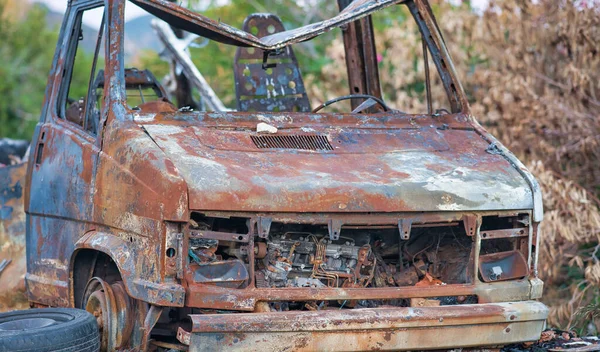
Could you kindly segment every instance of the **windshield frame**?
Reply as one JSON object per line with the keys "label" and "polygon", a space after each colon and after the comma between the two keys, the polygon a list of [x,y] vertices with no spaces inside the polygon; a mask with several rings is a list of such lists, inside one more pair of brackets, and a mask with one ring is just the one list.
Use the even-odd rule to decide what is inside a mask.
{"label": "windshield frame", "polygon": [[347,7],[331,18],[292,29],[258,38],[252,34],[220,21],[216,21],[205,16],[169,1],[161,0],[129,0],[155,17],[163,20],[172,26],[207,38],[221,43],[244,47],[253,47],[267,51],[271,51],[311,39],[330,30],[362,18],[372,13],[393,5],[405,2],[407,0],[354,0]]}
{"label": "windshield frame", "polygon": [[[452,61],[427,0],[401,0],[394,3],[407,5],[423,36],[432,59],[440,76],[450,103],[452,113],[463,113],[471,118],[470,107],[466,95],[459,80]],[[124,54],[125,3],[128,1],[139,5],[140,0],[105,0],[108,11],[108,21],[107,25],[109,32],[110,44],[106,46],[106,67],[105,72],[106,82],[112,82],[108,85],[106,94],[110,104],[109,121],[113,115],[117,119],[131,120],[134,111],[128,108],[126,100]],[[191,11],[174,4],[159,0],[146,0],[144,3],[151,4],[159,3],[163,5],[167,3],[182,9],[181,19],[194,22],[194,18],[187,16]],[[294,114],[294,112],[286,112],[286,114]]]}

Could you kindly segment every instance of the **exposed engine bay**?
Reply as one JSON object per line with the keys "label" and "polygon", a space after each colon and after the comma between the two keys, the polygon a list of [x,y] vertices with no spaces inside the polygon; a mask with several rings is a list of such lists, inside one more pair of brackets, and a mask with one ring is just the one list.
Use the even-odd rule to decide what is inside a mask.
{"label": "exposed engine bay", "polygon": [[[189,259],[188,277],[195,283],[238,289],[291,289],[295,288],[324,289],[376,289],[380,288],[440,286],[458,284],[470,284],[477,280],[483,282],[518,279],[527,275],[528,227],[528,215],[503,217],[495,216],[485,217],[480,236],[481,240],[479,258],[475,257],[476,239],[473,229],[473,223],[462,220],[436,223],[415,223],[406,231],[399,225],[376,224],[372,225],[349,224],[338,227],[326,224],[271,222],[266,231],[247,218],[224,218],[196,216],[190,222]],[[291,301],[258,302],[270,310],[305,309],[318,310],[327,307],[351,308],[364,307],[445,305],[477,303],[477,296],[447,296],[403,299],[395,298],[390,293],[390,298],[365,300]]]}
{"label": "exposed engine bay", "polygon": [[274,237],[267,244],[267,256],[257,263],[265,280],[257,281],[257,286],[270,287],[323,287],[327,286],[334,287],[340,286],[345,287],[355,286],[360,287],[366,287],[373,280],[376,264],[376,260],[369,242],[358,246],[353,238],[342,238],[337,241],[332,241],[324,237],[319,237],[310,233],[299,233],[290,232]]}
{"label": "exposed engine bay", "polygon": [[257,246],[266,247],[265,256],[256,259],[256,287],[365,287],[412,286],[425,279],[435,284],[468,282],[467,267],[470,261],[471,241],[459,226],[418,229],[421,234],[405,241],[399,238],[397,229],[359,229],[345,231],[346,235],[332,241],[327,235],[309,232],[297,232],[289,231],[279,234],[275,234],[265,242],[258,242]]}
{"label": "exposed engine bay", "polygon": [[[273,223],[266,238],[255,237],[253,242],[254,262],[254,283],[250,278],[249,248],[244,242],[243,233],[247,231],[246,223],[210,218],[203,218],[193,224],[194,237],[190,239],[189,259],[195,264],[194,280],[230,288],[244,288],[251,284],[258,288],[367,288],[457,284],[470,283],[474,274],[469,268],[473,267],[472,247],[474,242],[472,236],[467,236],[463,222],[458,222],[421,226],[417,225],[412,228],[410,237],[402,238],[397,226],[389,225],[367,226],[344,226],[337,239],[331,239],[326,225]],[[348,306],[408,305],[407,300],[388,300],[384,301],[343,302]],[[215,237],[226,237],[230,233],[238,233],[236,241],[219,240]]]}

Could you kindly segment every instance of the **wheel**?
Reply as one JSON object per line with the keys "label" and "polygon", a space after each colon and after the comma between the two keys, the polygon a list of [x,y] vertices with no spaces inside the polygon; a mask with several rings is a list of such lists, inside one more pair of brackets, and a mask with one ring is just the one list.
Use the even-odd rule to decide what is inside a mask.
{"label": "wheel", "polygon": [[94,316],[100,333],[101,347],[101,351],[113,351],[119,349],[126,348],[134,325],[132,310],[132,303],[121,280],[111,284],[109,284],[100,278],[94,277],[88,283],[85,289],[81,307]]}
{"label": "wheel", "polygon": [[96,320],[93,315],[83,310],[70,308],[43,308],[8,312],[0,314],[0,352],[17,352],[34,351],[38,352],[51,351],[69,352],[90,351],[98,351],[100,347],[100,340]]}

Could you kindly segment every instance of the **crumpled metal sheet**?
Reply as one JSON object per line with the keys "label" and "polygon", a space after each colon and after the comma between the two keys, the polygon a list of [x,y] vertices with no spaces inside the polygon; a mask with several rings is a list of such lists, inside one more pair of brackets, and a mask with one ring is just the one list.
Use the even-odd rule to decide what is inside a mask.
{"label": "crumpled metal sheet", "polygon": [[250,46],[266,50],[273,50],[311,39],[334,28],[338,27],[359,19],[386,7],[403,2],[405,0],[356,0],[337,15],[329,19],[300,27],[259,38],[249,33],[222,22],[214,20],[173,3],[163,0],[131,0],[137,5],[155,16],[176,27],[222,43],[245,47]]}

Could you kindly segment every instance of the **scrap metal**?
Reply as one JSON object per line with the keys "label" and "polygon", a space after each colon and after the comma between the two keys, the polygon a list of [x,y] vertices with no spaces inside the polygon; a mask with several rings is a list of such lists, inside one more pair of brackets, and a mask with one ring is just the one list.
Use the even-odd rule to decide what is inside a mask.
{"label": "scrap metal", "polygon": [[152,20],[151,24],[165,48],[164,55],[172,59],[176,64],[176,70],[181,69],[188,80],[200,93],[203,102],[209,110],[214,111],[229,111],[210,86],[204,77],[193,63],[187,48],[192,41],[197,39],[198,35],[189,34],[186,39],[179,39],[168,24],[162,21]]}
{"label": "scrap metal", "polygon": [[[539,300],[543,285],[537,276],[538,228],[543,216],[539,186],[521,162],[476,122],[427,0],[372,0],[340,1],[341,12],[332,18],[299,28],[256,36],[163,0],[131,0],[166,23],[152,23],[172,58],[202,95],[210,112],[196,111],[169,102],[151,74],[124,67],[124,0],[72,0],[69,5],[50,74],[45,103],[34,137],[23,184],[28,252],[26,281],[29,301],[36,306],[76,306],[97,314],[105,349],[130,348],[149,350],[152,344],[198,350],[219,348],[248,350],[431,349],[537,340],[549,311]],[[276,111],[273,96],[256,101],[257,111],[227,111],[193,64],[185,49],[189,39],[177,39],[169,25],[227,44],[256,49],[258,69],[269,70],[286,48],[344,24],[346,48],[359,63],[347,69],[356,77],[350,78],[355,110],[349,113],[310,113],[308,105],[282,104],[286,111]],[[370,13],[397,4],[407,5],[418,26],[448,96],[451,110],[424,114],[406,114],[386,107],[379,90]],[[98,82],[103,94],[93,130],[66,118],[68,86],[79,37],[80,11],[104,5],[106,64]],[[127,92],[133,82],[150,84],[162,98],[130,107]],[[252,16],[252,21],[274,20],[273,16]],[[171,343],[176,335],[181,345]],[[268,71],[254,76],[265,78]]]}

